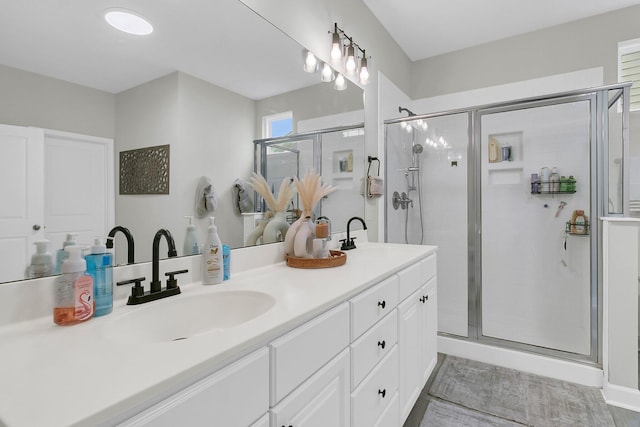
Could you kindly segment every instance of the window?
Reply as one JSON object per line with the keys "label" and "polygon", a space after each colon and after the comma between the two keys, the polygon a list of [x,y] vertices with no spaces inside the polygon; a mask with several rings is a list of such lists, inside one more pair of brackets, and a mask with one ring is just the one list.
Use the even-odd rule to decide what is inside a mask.
{"label": "window", "polygon": [[629,81],[633,82],[630,92],[630,111],[640,110],[640,39],[635,39],[618,43],[618,82],[625,82]]}
{"label": "window", "polygon": [[293,122],[292,111],[287,111],[289,112],[280,113],[263,117],[263,138],[279,137],[288,135],[293,133]]}

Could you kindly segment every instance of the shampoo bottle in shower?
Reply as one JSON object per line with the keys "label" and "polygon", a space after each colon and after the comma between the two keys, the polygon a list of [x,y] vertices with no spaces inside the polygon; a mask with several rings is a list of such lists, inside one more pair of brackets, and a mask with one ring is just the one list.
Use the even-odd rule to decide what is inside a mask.
{"label": "shampoo bottle in shower", "polygon": [[91,277],[86,274],[86,262],[81,256],[82,248],[79,246],[67,246],[65,249],[69,255],[67,259],[63,261],[62,268],[62,275],[57,278],[54,289],[54,298],[53,319],[56,324],[61,325],[71,325],[91,319],[94,314],[93,281]]}

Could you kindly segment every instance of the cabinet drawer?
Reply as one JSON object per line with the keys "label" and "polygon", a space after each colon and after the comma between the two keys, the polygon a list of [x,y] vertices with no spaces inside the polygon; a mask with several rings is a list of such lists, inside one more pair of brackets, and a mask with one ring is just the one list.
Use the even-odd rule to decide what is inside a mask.
{"label": "cabinet drawer", "polygon": [[374,427],[397,427],[399,422],[399,394],[397,391],[393,396],[387,408],[383,412],[378,419]]}
{"label": "cabinet drawer", "polygon": [[394,346],[381,362],[375,367],[371,373],[356,389],[351,396],[351,408],[352,422],[351,427],[369,427],[374,425],[380,416],[390,403],[390,401],[396,393],[398,386],[398,355],[397,346]]}
{"label": "cabinet drawer", "polygon": [[220,425],[242,427],[249,425],[268,411],[268,381],[268,350],[264,348],[245,357],[179,392],[120,425],[121,426],[138,426],[151,425],[155,427],[184,425],[195,426],[203,426]]}
{"label": "cabinet drawer", "polygon": [[349,304],[345,302],[288,333],[269,344],[271,360],[271,385],[270,402],[273,406],[326,363],[334,356],[349,345]]}
{"label": "cabinet drawer", "polygon": [[416,262],[416,263],[397,273],[399,282],[399,301],[402,301],[418,289],[424,282],[422,278],[422,266],[421,262]]}
{"label": "cabinet drawer", "polygon": [[397,341],[397,312],[394,310],[354,342],[351,346],[351,385],[353,391],[375,365],[393,348]]}
{"label": "cabinet drawer", "polygon": [[436,254],[433,254],[421,261],[422,277],[422,283],[425,283],[435,276],[436,276],[437,266],[437,261]]}
{"label": "cabinet drawer", "polygon": [[284,426],[304,426],[349,427],[350,416],[349,371],[349,348],[345,350],[330,361],[288,396],[271,409],[271,425],[279,427]]}
{"label": "cabinet drawer", "polygon": [[393,310],[397,304],[398,300],[398,278],[394,275],[369,289],[350,300],[351,312],[351,340],[353,341],[357,338],[375,323]]}

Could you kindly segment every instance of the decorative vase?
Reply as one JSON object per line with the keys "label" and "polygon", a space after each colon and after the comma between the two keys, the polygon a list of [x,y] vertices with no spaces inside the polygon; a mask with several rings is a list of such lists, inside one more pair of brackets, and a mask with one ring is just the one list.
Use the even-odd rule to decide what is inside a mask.
{"label": "decorative vase", "polygon": [[263,233],[263,243],[271,243],[280,242],[284,240],[286,235],[289,228],[289,224],[286,220],[285,211],[278,211],[280,212],[275,212],[274,216],[269,222],[266,226]]}

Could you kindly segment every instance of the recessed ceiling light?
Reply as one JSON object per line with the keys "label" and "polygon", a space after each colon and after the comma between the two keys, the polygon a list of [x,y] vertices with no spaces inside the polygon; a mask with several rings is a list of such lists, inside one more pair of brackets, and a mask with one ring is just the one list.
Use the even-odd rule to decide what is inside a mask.
{"label": "recessed ceiling light", "polygon": [[139,35],[147,35],[153,32],[153,27],[147,19],[136,13],[125,9],[108,9],[105,13],[105,19],[110,25],[119,30],[130,34]]}

